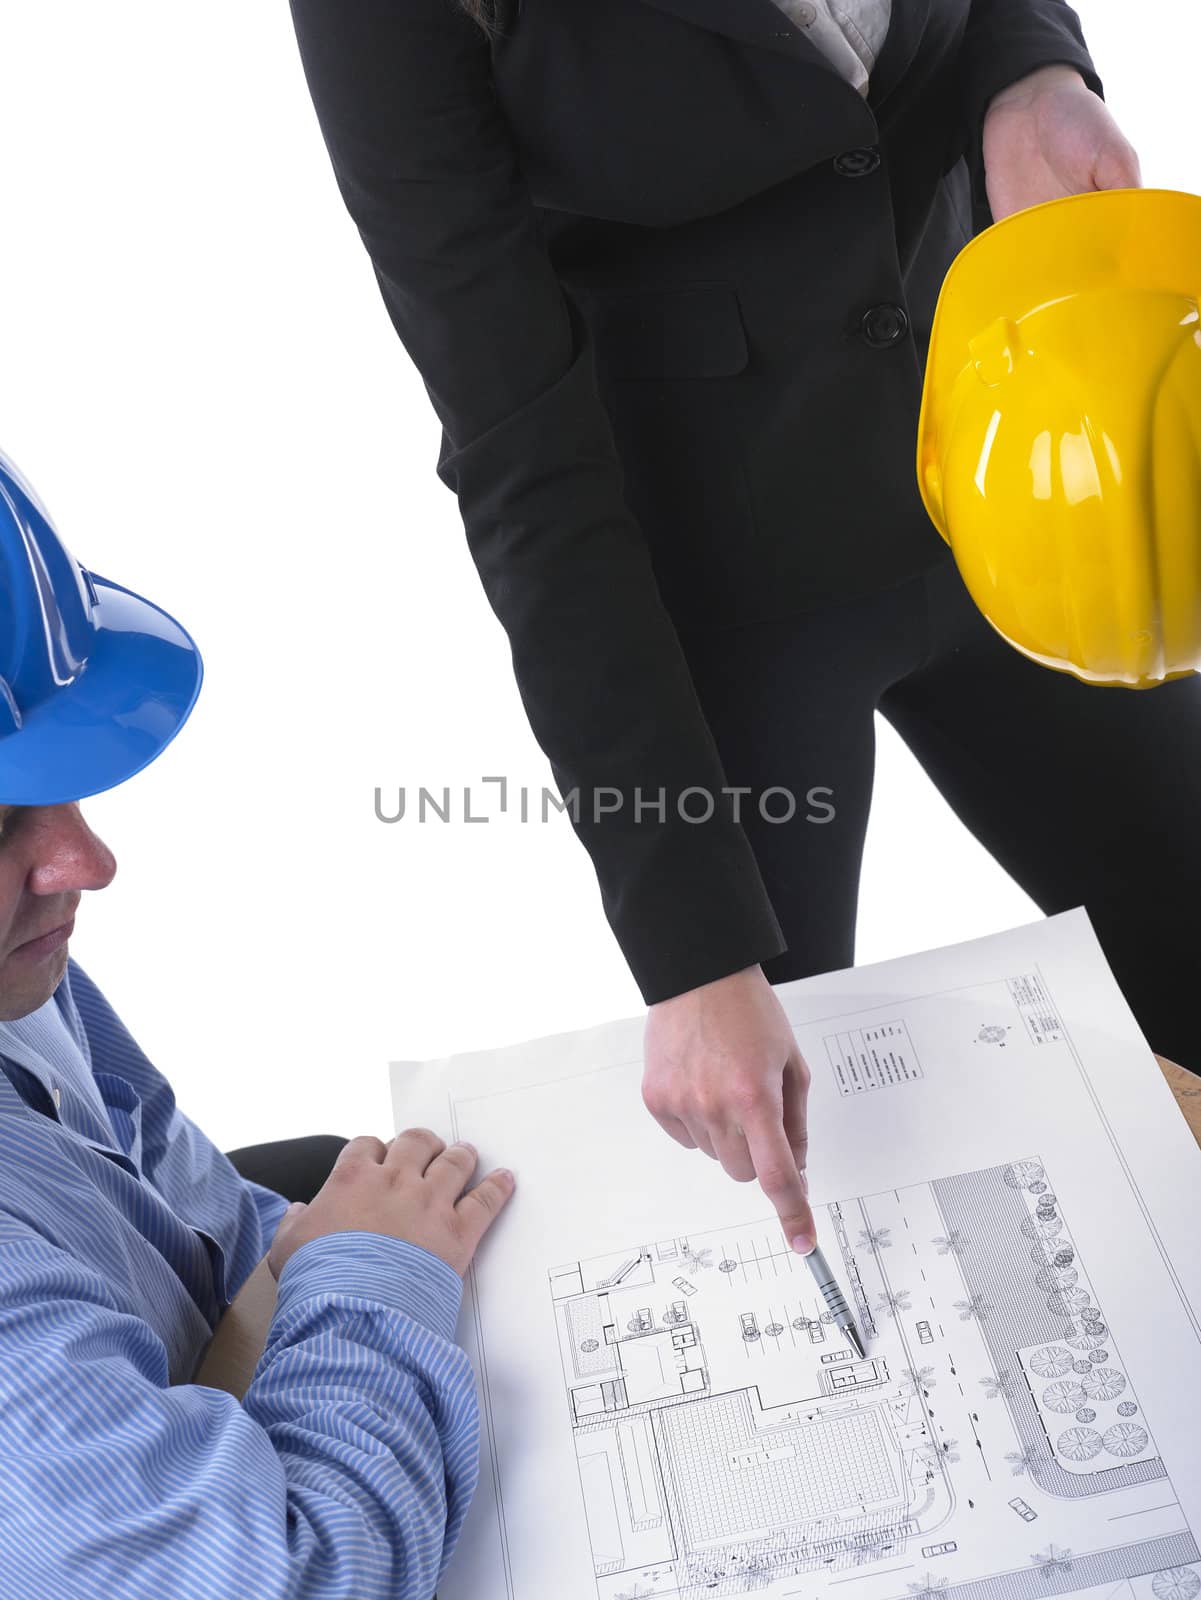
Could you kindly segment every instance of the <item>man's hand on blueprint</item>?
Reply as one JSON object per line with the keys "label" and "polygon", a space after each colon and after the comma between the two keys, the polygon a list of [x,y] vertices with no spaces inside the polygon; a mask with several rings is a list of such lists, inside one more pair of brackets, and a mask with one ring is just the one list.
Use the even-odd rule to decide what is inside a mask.
{"label": "man's hand on blueprint", "polygon": [[308,1205],[297,1203],[282,1217],[267,1258],[271,1274],[277,1279],[290,1256],[308,1240],[347,1230],[375,1232],[415,1244],[442,1258],[462,1276],[482,1238],[513,1192],[514,1180],[509,1171],[497,1168],[468,1190],[477,1165],[476,1149],[464,1140],[448,1146],[438,1135],[425,1128],[408,1128],[386,1144],[373,1136],[354,1137],[342,1148],[324,1185]]}
{"label": "man's hand on blueprint", "polygon": [[643,1095],[645,1106],[668,1133],[685,1147],[702,1149],[740,1183],[757,1179],[779,1216],[784,1235],[795,1250],[808,1251],[815,1237],[804,1172],[807,1162],[806,1105],[810,1075],[781,1004],[758,965],[650,1006],[645,1029]]}

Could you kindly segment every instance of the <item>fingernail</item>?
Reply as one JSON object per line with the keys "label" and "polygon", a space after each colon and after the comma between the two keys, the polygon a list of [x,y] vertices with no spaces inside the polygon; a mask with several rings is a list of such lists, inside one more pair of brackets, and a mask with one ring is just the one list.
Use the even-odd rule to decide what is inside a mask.
{"label": "fingernail", "polygon": [[800,1233],[791,1240],[791,1246],[794,1251],[802,1255],[808,1255],[814,1247],[815,1242],[813,1238]]}
{"label": "fingernail", "polygon": [[497,1169],[496,1176],[503,1182],[514,1182],[513,1173],[508,1169]]}

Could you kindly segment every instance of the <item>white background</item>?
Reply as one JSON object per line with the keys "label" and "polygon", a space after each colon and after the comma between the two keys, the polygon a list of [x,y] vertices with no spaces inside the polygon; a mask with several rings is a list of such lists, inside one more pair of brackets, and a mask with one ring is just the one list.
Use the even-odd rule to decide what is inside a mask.
{"label": "white background", "polygon": [[[420,380],[391,329],[359,238],[339,198],[303,80],[287,6],[213,0],[207,7],[4,0],[0,124],[4,245],[0,257],[0,443],[31,480],[82,563],[157,600],[192,630],[206,659],[206,686],[183,735],[144,774],[83,807],[120,862],[113,886],[82,903],[71,948],[175,1086],[180,1102],[223,1147],[313,1131],[392,1133],[386,1061],[481,1048],[639,1012],[641,1001],[603,917],[590,863],[566,821],[382,825],[373,815],[374,790],[472,784],[499,772],[538,793],[550,772],[524,721],[504,639],[469,560],[455,498],[434,476],[440,431]],[[881,722],[878,781],[863,880],[858,960],[872,961],[1029,921],[1038,911],[958,824],[888,726]],[[1140,152],[1146,184],[1201,191],[1196,115],[1197,9],[1083,0],[1079,8],[1111,108]]]}

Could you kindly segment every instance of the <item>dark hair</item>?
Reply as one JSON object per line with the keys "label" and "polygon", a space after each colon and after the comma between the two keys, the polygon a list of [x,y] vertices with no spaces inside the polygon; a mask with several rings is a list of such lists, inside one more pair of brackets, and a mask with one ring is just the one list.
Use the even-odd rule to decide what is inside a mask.
{"label": "dark hair", "polygon": [[498,31],[495,9],[495,0],[456,0],[460,7],[473,21],[477,23],[490,38]]}

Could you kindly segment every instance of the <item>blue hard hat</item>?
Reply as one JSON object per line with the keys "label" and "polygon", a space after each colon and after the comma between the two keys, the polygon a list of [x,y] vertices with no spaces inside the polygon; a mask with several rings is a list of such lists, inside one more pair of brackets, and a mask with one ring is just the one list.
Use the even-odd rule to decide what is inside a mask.
{"label": "blue hard hat", "polygon": [[202,659],[192,638],[171,616],[142,597],[83,568],[64,546],[46,509],[13,463],[0,451],[0,804],[32,806],[72,802],[114,787],[155,760],[180,729],[196,701],[203,675]]}

